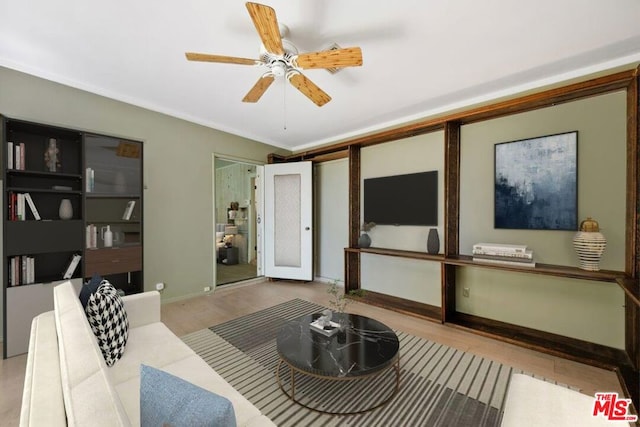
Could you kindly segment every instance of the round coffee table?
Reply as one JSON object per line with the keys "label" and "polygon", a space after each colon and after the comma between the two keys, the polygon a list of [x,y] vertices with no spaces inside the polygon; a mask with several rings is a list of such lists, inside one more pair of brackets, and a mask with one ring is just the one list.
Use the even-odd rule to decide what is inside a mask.
{"label": "round coffee table", "polygon": [[[276,378],[281,389],[291,400],[309,409],[323,413],[345,415],[366,412],[384,405],[398,392],[400,372],[399,340],[394,331],[379,321],[355,314],[333,313],[332,321],[347,324],[343,332],[339,332],[331,336],[327,336],[311,328],[310,324],[321,315],[318,313],[298,318],[285,324],[277,334],[277,350],[280,359],[276,371]],[[388,396],[381,401],[375,402],[369,407],[355,411],[335,412],[314,407],[296,399],[296,373],[325,380],[336,381],[354,381],[385,373],[390,369],[395,370],[395,381]],[[281,380],[281,369],[283,364],[289,367],[290,384],[287,391]]]}

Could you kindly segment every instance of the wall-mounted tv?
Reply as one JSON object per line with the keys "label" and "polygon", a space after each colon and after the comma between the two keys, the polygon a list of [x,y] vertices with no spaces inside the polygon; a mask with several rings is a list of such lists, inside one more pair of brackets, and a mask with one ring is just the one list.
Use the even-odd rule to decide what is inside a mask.
{"label": "wall-mounted tv", "polygon": [[364,179],[364,222],[374,222],[379,225],[403,225],[438,226],[438,171],[433,171]]}

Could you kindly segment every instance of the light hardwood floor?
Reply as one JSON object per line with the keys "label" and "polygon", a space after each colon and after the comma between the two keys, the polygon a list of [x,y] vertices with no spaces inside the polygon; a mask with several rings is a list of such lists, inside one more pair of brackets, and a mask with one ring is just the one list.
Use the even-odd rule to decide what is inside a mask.
{"label": "light hardwood floor", "polygon": [[[490,339],[467,331],[365,304],[354,302],[347,307],[346,311],[375,318],[393,328],[501,362],[581,389],[584,394],[592,395],[597,391],[614,391],[623,394],[615,373]],[[263,282],[250,285],[233,285],[220,288],[211,294],[162,305],[162,320],[176,335],[181,336],[297,297],[323,305],[328,305],[327,285],[322,283]],[[0,361],[0,424],[4,426],[17,426],[18,422],[26,359],[24,355]]]}

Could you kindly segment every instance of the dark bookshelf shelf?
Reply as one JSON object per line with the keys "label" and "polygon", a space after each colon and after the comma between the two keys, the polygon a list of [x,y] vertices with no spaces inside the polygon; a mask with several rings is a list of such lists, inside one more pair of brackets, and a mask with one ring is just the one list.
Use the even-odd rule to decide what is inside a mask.
{"label": "dark bookshelf shelf", "polygon": [[78,174],[74,174],[54,172],[41,171],[29,170],[22,170],[10,169],[6,171],[8,176],[24,176],[46,178],[70,179],[75,180],[82,180],[82,175]]}
{"label": "dark bookshelf shelf", "polygon": [[137,225],[141,223],[141,221],[139,220],[120,220],[97,219],[93,220],[87,222],[95,224],[104,224],[123,225],[128,224]]}
{"label": "dark bookshelf shelf", "polygon": [[87,199],[95,198],[96,199],[106,199],[110,198],[127,199],[137,199],[141,198],[141,194],[130,194],[108,193],[96,193],[90,192],[85,194]]}
{"label": "dark bookshelf shelf", "polygon": [[7,191],[12,191],[18,193],[47,193],[52,194],[73,195],[83,195],[82,191],[78,190],[66,190],[48,189],[28,187],[7,187]]}

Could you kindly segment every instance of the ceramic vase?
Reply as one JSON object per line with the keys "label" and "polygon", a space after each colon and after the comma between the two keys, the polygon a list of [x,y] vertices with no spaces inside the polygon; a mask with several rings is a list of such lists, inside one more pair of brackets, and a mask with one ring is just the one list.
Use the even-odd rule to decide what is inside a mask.
{"label": "ceramic vase", "polygon": [[370,247],[371,243],[371,239],[369,235],[366,233],[362,233],[359,238],[358,241],[358,246],[361,248],[366,248]]}
{"label": "ceramic vase", "polygon": [[73,216],[73,210],[71,202],[69,199],[62,199],[59,208],[59,215],[60,219],[64,220],[68,220],[72,218]]}
{"label": "ceramic vase", "polygon": [[599,227],[597,222],[588,217],[587,220],[583,221],[580,226],[580,230],[573,236],[573,245],[579,259],[579,268],[588,271],[599,271],[599,265],[600,259],[606,247],[606,239],[603,234],[599,232]]}
{"label": "ceramic vase", "polygon": [[436,228],[433,228],[429,230],[427,241],[427,252],[430,254],[437,254],[439,253],[440,245],[439,236]]}

